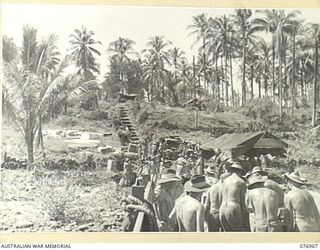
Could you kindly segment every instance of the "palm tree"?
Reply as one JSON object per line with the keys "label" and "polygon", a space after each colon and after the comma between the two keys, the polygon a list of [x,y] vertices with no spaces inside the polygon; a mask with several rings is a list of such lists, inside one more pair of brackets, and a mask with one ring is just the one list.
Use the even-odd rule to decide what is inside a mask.
{"label": "palm tree", "polygon": [[229,55],[231,55],[233,46],[234,39],[233,32],[233,28],[232,24],[228,18],[224,15],[223,17],[217,18],[210,18],[210,25],[211,29],[209,30],[208,35],[210,38],[211,43],[210,44],[211,51],[215,51],[214,53],[221,51],[221,56],[225,57],[224,58],[224,65],[221,66],[224,72],[225,88],[226,104],[228,107],[229,100],[229,96],[228,89],[229,85],[228,80],[228,60],[230,59]]}
{"label": "palm tree", "polygon": [[23,29],[23,40],[21,52],[21,63],[13,61],[4,63],[4,75],[3,88],[7,96],[5,99],[6,110],[9,116],[16,125],[23,136],[27,146],[28,160],[28,164],[33,162],[34,139],[37,131],[41,134],[41,124],[44,100],[43,95],[48,84],[49,75],[59,62],[57,49],[55,46],[55,36],[51,35],[47,41],[45,41],[39,45],[37,41],[37,30],[31,27],[25,26]]}
{"label": "palm tree", "polygon": [[80,72],[86,76],[86,80],[93,78],[93,72],[99,73],[99,68],[96,62],[95,55],[100,56],[101,54],[94,46],[102,43],[99,41],[95,41],[93,37],[94,37],[94,31],[88,31],[86,27],[82,26],[80,31],[79,29],[74,29],[74,34],[71,34],[70,37],[71,38],[70,43],[72,47],[70,49],[72,53],[75,57],[77,61],[77,65],[80,69]]}
{"label": "palm tree", "polygon": [[168,51],[164,50],[172,43],[168,41],[164,41],[164,37],[156,36],[151,38],[147,44],[148,49],[142,51],[145,55],[144,69],[145,75],[145,80],[150,81],[151,83],[151,89],[149,89],[149,93],[150,91],[153,99],[154,89],[156,93],[156,98],[163,100],[164,96],[164,88],[163,81],[165,77],[167,70],[165,67],[165,63],[170,64],[170,61]]}
{"label": "palm tree", "polygon": [[193,82],[192,67],[193,66],[189,65],[186,59],[183,59],[180,64],[179,69],[180,74],[179,77],[180,77],[182,81],[179,85],[178,88],[182,91],[180,92],[184,92],[184,99],[192,97],[192,86]]}
{"label": "palm tree", "polygon": [[[197,59],[196,74],[198,77],[199,83],[197,87],[197,92],[199,96],[199,97],[203,94],[208,94],[209,91],[208,86],[210,74],[212,67],[212,60],[207,57],[203,57],[201,53],[200,52]],[[204,79],[204,86],[202,87],[200,83],[200,78]]]}
{"label": "palm tree", "polygon": [[[180,75],[181,75],[179,71],[180,71],[181,67],[185,65],[182,64],[184,63],[186,59],[184,55],[185,55],[185,52],[181,50],[177,47],[173,47],[175,48],[170,49],[168,54],[170,61],[170,63],[173,67],[173,74],[169,76],[167,76],[167,83],[171,84],[170,85],[169,89],[175,91],[171,91],[173,95],[174,99],[174,103],[177,104],[178,102],[178,97],[176,93],[176,88],[177,84],[181,81]],[[171,85],[175,85],[173,89]]]}
{"label": "palm tree", "polygon": [[278,89],[279,93],[279,112],[280,120],[282,117],[282,106],[283,108],[282,99],[282,95],[283,79],[282,72],[283,68],[282,68],[284,60],[284,56],[286,53],[286,49],[285,45],[286,39],[286,35],[292,33],[293,28],[297,23],[297,15],[301,12],[297,11],[293,11],[287,14],[286,14],[284,10],[264,10],[259,12],[265,15],[263,18],[257,18],[253,20],[253,22],[257,29],[264,29],[269,32],[271,32],[273,36],[272,39],[274,47],[273,47],[276,52],[276,56],[278,57],[279,71],[278,69],[279,79]]}
{"label": "palm tree", "polygon": [[116,56],[119,63],[119,79],[121,83],[122,88],[121,89],[122,93],[124,93],[124,67],[126,63],[130,62],[129,54],[136,54],[133,50],[134,41],[130,40],[131,39],[119,37],[116,41],[110,43],[109,46],[108,50],[111,54]]}
{"label": "palm tree", "polygon": [[170,49],[168,54],[170,62],[170,63],[174,68],[174,76],[177,77],[178,75],[178,70],[180,70],[182,66],[185,62],[186,60],[185,56],[185,52],[181,50],[177,47],[173,47],[175,48]]}
{"label": "palm tree", "polygon": [[[189,25],[187,28],[193,30],[188,34],[191,35],[196,35],[196,38],[194,43],[192,46],[196,45],[201,39],[202,41],[202,45],[199,50],[199,52],[202,52],[202,61],[204,62],[208,61],[206,59],[206,48],[208,35],[209,25],[209,21],[206,15],[207,14],[201,14],[193,17],[193,24]],[[204,85],[206,85],[206,75],[204,75],[203,78]],[[204,65],[204,72],[206,72],[206,71],[205,67],[208,65]],[[200,80],[199,83],[200,85]]]}
{"label": "palm tree", "polygon": [[296,56],[297,36],[300,37],[300,32],[302,32],[302,21],[296,21],[296,24],[292,26],[291,39],[292,37],[291,44],[291,48],[292,52],[291,61],[288,62],[287,72],[290,73],[291,79],[291,115],[293,115],[295,103],[296,89],[296,78],[298,70],[299,64],[296,63],[297,59]]}
{"label": "palm tree", "polygon": [[315,127],[317,123],[317,96],[318,94],[317,85],[319,71],[318,67],[319,53],[320,29],[320,25],[318,24],[309,24],[306,31],[308,32],[306,37],[305,44],[305,48],[308,48],[310,54],[313,58],[313,103],[312,122],[312,126]]}
{"label": "palm tree", "polygon": [[286,53],[286,47],[285,45],[286,41],[285,37],[286,35],[291,33],[293,28],[296,24],[296,20],[297,16],[300,12],[298,11],[294,11],[287,14],[286,14],[284,10],[279,10],[278,13],[276,21],[275,40],[275,48],[277,52],[279,67],[279,115],[281,120],[282,118],[282,107],[283,109],[282,98],[283,93],[282,90],[283,83],[282,74],[282,66],[284,58],[284,56]]}
{"label": "palm tree", "polygon": [[263,85],[264,91],[264,96],[267,97],[268,95],[268,81],[270,72],[271,56],[271,46],[270,46],[263,40],[261,40],[257,45],[255,53],[257,57],[256,59],[257,59],[256,63],[257,63],[256,67],[259,68],[264,80],[264,87]]}
{"label": "palm tree", "polygon": [[238,29],[240,40],[241,38],[242,50],[242,88],[241,86],[242,92],[242,105],[244,105],[246,98],[246,61],[248,46],[253,38],[253,34],[256,30],[252,27],[249,21],[249,19],[252,15],[252,11],[249,9],[235,9],[236,15],[234,15],[234,22]]}
{"label": "palm tree", "polygon": [[260,31],[264,30],[268,33],[272,33],[272,82],[271,91],[273,99],[274,102],[275,100],[275,53],[276,55],[275,48],[275,33],[277,26],[276,19],[277,21],[277,10],[271,9],[265,9],[263,10],[257,10],[256,12],[261,14],[264,16],[260,17],[257,17],[252,20],[252,23],[257,31],[262,30]]}
{"label": "palm tree", "polygon": [[[38,141],[41,145],[43,150],[42,129],[42,124],[44,116],[48,110],[48,106],[52,103],[49,101],[53,91],[56,91],[58,87],[72,80],[66,74],[65,69],[74,62],[69,56],[62,60],[58,58],[59,54],[55,45],[57,39],[52,35],[46,40],[41,43],[37,42],[37,29],[27,26],[23,28],[23,45],[20,52],[21,61],[11,61],[4,64],[4,73],[3,88],[7,96],[5,99],[6,111],[8,115],[15,124],[23,136],[27,147],[28,164],[32,163],[34,159],[34,141],[38,133]],[[68,98],[71,98],[78,91],[80,86],[69,93]],[[74,79],[80,77],[76,72],[73,77]],[[87,85],[91,82],[87,82],[82,85]],[[82,91],[85,90],[86,87],[82,87]]]}

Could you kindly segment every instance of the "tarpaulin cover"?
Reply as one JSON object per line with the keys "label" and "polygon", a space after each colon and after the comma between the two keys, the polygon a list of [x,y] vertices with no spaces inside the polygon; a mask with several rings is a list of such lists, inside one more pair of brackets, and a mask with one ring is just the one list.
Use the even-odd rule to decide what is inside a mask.
{"label": "tarpaulin cover", "polygon": [[263,131],[257,132],[239,133],[225,134],[208,142],[203,144],[200,148],[205,151],[213,151],[216,149],[220,149],[223,151],[232,149],[235,150],[240,149],[244,150],[252,148],[259,149],[282,149],[288,147],[287,143],[284,142],[275,136],[267,132]]}
{"label": "tarpaulin cover", "polygon": [[249,146],[253,147],[254,145],[265,133],[264,131],[261,131],[257,132],[239,133],[225,134],[208,142],[201,145],[200,148],[203,150],[208,151],[212,151],[216,149],[221,149],[222,151],[230,149],[234,149],[245,146]]}

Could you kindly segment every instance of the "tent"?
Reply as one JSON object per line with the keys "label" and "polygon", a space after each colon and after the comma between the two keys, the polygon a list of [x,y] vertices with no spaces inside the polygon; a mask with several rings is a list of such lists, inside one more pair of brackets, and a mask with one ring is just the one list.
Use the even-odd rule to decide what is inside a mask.
{"label": "tent", "polygon": [[242,155],[246,155],[250,157],[269,154],[273,155],[282,156],[285,152],[288,145],[284,142],[275,136],[268,132],[264,131],[257,131],[259,132],[237,133],[225,134],[208,142],[201,145],[200,149],[204,152],[204,156],[208,155],[213,154],[215,149],[219,149],[222,151],[231,151],[232,158]]}

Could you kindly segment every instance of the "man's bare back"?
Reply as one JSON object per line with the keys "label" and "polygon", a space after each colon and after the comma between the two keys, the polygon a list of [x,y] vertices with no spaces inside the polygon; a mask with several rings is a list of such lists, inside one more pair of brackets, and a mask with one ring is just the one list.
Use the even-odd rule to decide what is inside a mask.
{"label": "man's bare back", "polygon": [[169,216],[170,220],[176,219],[178,223],[180,233],[181,232],[203,232],[204,230],[204,208],[202,204],[197,200],[188,195],[187,196],[179,198],[176,202],[175,206],[172,212]]}
{"label": "man's bare back", "polygon": [[285,204],[288,210],[292,213],[293,219],[293,224],[291,229],[292,231],[309,232],[320,232],[320,221],[319,212],[317,207],[311,194],[306,190],[292,186],[292,190],[288,192],[285,198]]}
{"label": "man's bare back", "polygon": [[223,184],[222,187],[222,192],[223,202],[234,202],[240,204],[241,204],[243,198],[244,201],[244,199],[243,195],[242,197],[240,192],[244,189],[245,190],[246,189],[246,185],[245,181],[235,174],[232,174],[232,175],[225,179]]}
{"label": "man's bare back", "polygon": [[261,186],[248,191],[247,196],[247,204],[248,212],[253,213],[253,217],[251,223],[252,223],[251,227],[252,231],[257,232],[274,232],[281,231],[280,222],[278,216],[278,211],[281,204],[281,196],[277,192],[271,189]]}
{"label": "man's bare back", "polygon": [[221,188],[222,196],[222,202],[220,208],[220,218],[222,226],[225,231],[248,231],[249,229],[248,215],[246,209],[245,201],[246,187],[246,182],[236,174],[234,173],[225,179],[223,183]]}
{"label": "man's bare back", "polygon": [[212,185],[212,187],[208,189],[207,194],[207,199],[204,205],[205,209],[205,219],[208,225],[209,232],[210,231],[218,231],[220,230],[220,226],[219,211],[222,200],[221,190],[222,180],[219,180],[219,182]]}
{"label": "man's bare back", "polygon": [[210,212],[213,212],[213,210],[219,210],[221,203],[222,199],[221,190],[221,181],[218,182],[211,186],[212,187],[208,189],[208,203],[207,207],[209,205]]}

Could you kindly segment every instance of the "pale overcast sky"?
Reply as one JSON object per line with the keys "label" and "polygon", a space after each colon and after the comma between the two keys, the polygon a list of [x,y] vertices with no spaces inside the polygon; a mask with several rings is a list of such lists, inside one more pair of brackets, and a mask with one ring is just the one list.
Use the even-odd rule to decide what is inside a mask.
{"label": "pale overcast sky", "polygon": [[[196,53],[196,45],[192,50],[191,47],[194,41],[194,37],[188,35],[187,26],[192,23],[192,17],[202,13],[206,13],[210,16],[228,15],[234,13],[233,9],[195,8],[159,7],[135,7],[96,5],[92,6],[84,5],[63,5],[35,4],[2,4],[1,16],[2,22],[2,33],[14,39],[15,43],[20,47],[22,40],[22,26],[29,25],[38,29],[38,39],[45,38],[52,33],[57,34],[59,39],[57,44],[62,55],[66,54],[66,50],[70,47],[69,40],[69,36],[74,30],[82,25],[95,32],[95,39],[101,41],[102,45],[97,48],[103,53],[98,60],[100,64],[101,74],[102,78],[107,71],[108,57],[106,50],[109,43],[117,39],[119,36],[131,39],[136,42],[134,47],[135,51],[140,52],[144,49],[150,37],[157,35],[165,36],[166,39],[172,41],[173,45],[178,47],[187,52],[187,58],[191,61],[192,55]],[[302,16],[308,22],[313,22],[320,23],[320,10],[302,10]]]}

